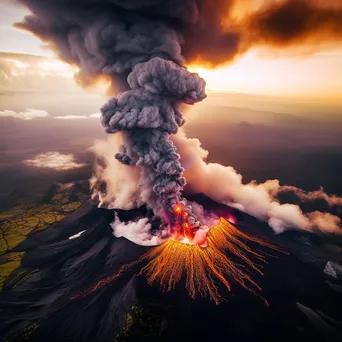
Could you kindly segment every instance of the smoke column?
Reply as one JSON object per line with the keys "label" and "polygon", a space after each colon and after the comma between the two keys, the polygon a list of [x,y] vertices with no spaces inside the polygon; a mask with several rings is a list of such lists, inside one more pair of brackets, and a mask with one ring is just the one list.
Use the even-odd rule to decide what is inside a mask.
{"label": "smoke column", "polygon": [[[185,68],[181,48],[184,37],[174,28],[198,21],[198,10],[196,1],[96,1],[86,1],[81,4],[77,1],[50,1],[46,3],[30,0],[22,2],[28,5],[34,15],[26,17],[21,26],[33,32],[49,42],[63,60],[80,65],[80,71],[77,77],[83,84],[101,74],[109,76],[115,85],[124,91],[103,106],[101,121],[107,133],[124,132],[124,143],[114,157],[124,165],[141,167],[140,188],[142,201],[147,204],[162,221],[161,230],[155,233],[162,239],[180,232],[179,238],[188,238],[199,244],[205,244],[206,225],[202,227],[193,212],[192,208],[182,196],[182,192],[186,183],[175,145],[169,140],[170,134],[175,134],[184,121],[180,107],[182,103],[193,104],[205,98],[205,81],[196,74],[191,73]],[[177,211],[182,215],[175,215]]]}
{"label": "smoke column", "polygon": [[[185,179],[182,175],[184,170],[179,161],[180,157],[176,152],[176,147],[169,139],[169,135],[177,133],[178,127],[184,123],[179,106],[183,102],[190,104],[200,101],[206,97],[204,90],[205,82],[196,74],[189,73],[186,69],[171,61],[155,57],[146,62],[135,65],[127,80],[131,90],[121,93],[118,98],[114,98],[102,107],[102,123],[108,133],[116,133],[123,130],[129,146],[121,145],[121,151],[114,156],[120,162],[127,165],[137,165],[142,167],[141,178],[141,184],[145,191],[143,200],[153,209],[155,214],[163,218],[168,227],[175,227],[176,223],[174,219],[177,206],[181,206],[184,220],[179,224],[185,227],[200,228],[200,223],[192,212],[192,208],[182,196],[182,191],[186,183]],[[201,244],[205,241],[199,241],[195,234],[195,243]]]}
{"label": "smoke column", "polygon": [[[188,72],[184,64],[199,63],[214,67],[232,60],[252,47],[261,45],[276,48],[303,48],[318,52],[323,44],[342,40],[342,7],[334,1],[284,0],[266,2],[258,7],[247,1],[209,0],[63,0],[12,0],[28,7],[32,14],[16,25],[35,34],[65,62],[80,67],[74,79],[85,87],[104,79],[110,82],[109,93],[118,95],[102,107],[102,122],[107,132],[121,134],[123,144],[115,157],[126,167],[119,172],[123,176],[127,173],[132,181],[124,192],[114,195],[110,188],[114,181],[107,179],[117,177],[109,171],[97,178],[108,183],[103,201],[108,203],[108,197],[125,206],[146,202],[165,223],[160,232],[154,232],[161,240],[172,233],[175,217],[173,210],[180,210],[185,216],[177,216],[177,225],[181,227],[182,234],[188,235],[201,245],[207,228],[201,225],[182,196],[184,186],[183,167],[186,166],[187,176],[194,188],[205,192],[214,199],[231,204],[267,222],[278,232],[292,227],[309,230],[323,230],[329,221],[329,231],[340,232],[340,221],[338,217],[325,213],[315,212],[305,216],[297,206],[279,204],[275,199],[275,194],[281,190],[279,184],[273,183],[243,185],[240,176],[233,169],[204,163],[205,153],[196,145],[192,155],[185,153],[194,142],[182,136],[174,135],[184,122],[181,111],[182,103],[193,104],[205,98],[205,82],[197,75]],[[97,190],[98,184],[96,177],[92,181],[92,186]],[[197,165],[191,174],[188,165]],[[180,151],[182,166],[175,145]],[[177,143],[173,145],[171,135]],[[225,192],[221,187],[226,183]]]}

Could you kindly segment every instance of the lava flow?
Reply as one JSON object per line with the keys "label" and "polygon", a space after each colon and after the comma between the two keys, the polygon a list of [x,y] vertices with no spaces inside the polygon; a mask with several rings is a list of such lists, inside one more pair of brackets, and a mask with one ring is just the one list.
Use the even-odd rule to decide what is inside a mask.
{"label": "lava flow", "polygon": [[[169,291],[175,288],[177,283],[185,278],[185,286],[190,296],[194,298],[198,295],[203,297],[207,296],[218,305],[222,300],[222,296],[219,292],[219,283],[223,284],[230,292],[233,283],[238,284],[254,294],[262,298],[261,293],[261,287],[252,279],[252,272],[256,272],[262,275],[262,263],[266,263],[267,254],[261,251],[255,251],[246,243],[251,243],[284,253],[283,249],[260,238],[250,236],[240,231],[226,219],[221,218],[219,223],[211,228],[207,237],[208,241],[207,247],[204,248],[192,242],[190,227],[179,232],[176,239],[171,238],[161,245],[155,247],[138,259],[129,264],[123,265],[116,274],[101,280],[89,288],[68,298],[73,299],[86,296],[108,284],[114,281],[133,266],[140,263],[143,265],[138,275],[146,275],[147,282],[151,285],[155,284],[159,285],[162,291]],[[175,210],[179,215],[178,220],[182,224],[182,208],[178,206]]]}
{"label": "lava flow", "polygon": [[[222,297],[219,293],[217,284],[222,283],[230,292],[232,283],[237,283],[249,291],[260,297],[261,288],[252,278],[252,271],[262,274],[262,264],[252,261],[252,258],[262,263],[266,263],[266,254],[260,251],[253,251],[247,244],[247,242],[254,243],[280,252],[284,252],[282,248],[274,245],[262,239],[250,236],[241,232],[225,219],[221,218],[219,224],[211,228],[208,237],[208,244],[205,249],[193,243],[186,237],[179,242],[174,239],[170,239],[163,244],[151,250],[148,254],[149,263],[141,270],[140,274],[145,274],[150,285],[154,284],[158,284],[163,291],[169,291],[175,288],[176,284],[185,276],[185,286],[190,296],[194,298],[198,295],[207,296],[217,304],[222,301]],[[240,259],[236,262],[232,259]]]}

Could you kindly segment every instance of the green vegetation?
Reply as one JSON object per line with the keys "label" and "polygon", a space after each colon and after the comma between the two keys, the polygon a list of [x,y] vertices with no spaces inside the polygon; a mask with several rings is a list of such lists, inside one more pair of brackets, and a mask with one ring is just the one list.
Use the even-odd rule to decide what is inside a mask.
{"label": "green vegetation", "polygon": [[85,200],[89,198],[88,189],[84,187],[79,188],[72,183],[62,184],[57,186],[53,186],[53,193],[38,200],[34,203],[28,203],[24,205],[17,206],[0,214],[0,289],[2,289],[6,278],[12,271],[19,267],[23,253],[11,252],[13,248],[25,240],[30,233],[45,229],[50,225],[59,221],[79,207]]}
{"label": "green vegetation", "polygon": [[115,337],[115,342],[126,342],[148,340],[155,340],[162,335],[162,321],[160,316],[156,315],[150,310],[143,308],[139,306],[132,306],[131,313],[126,315],[125,326],[121,332]]}
{"label": "green vegetation", "polygon": [[[59,221],[79,207],[83,202],[89,198],[88,184],[81,185],[69,183],[65,184],[54,185],[44,197],[23,205],[17,206],[0,214],[0,290],[2,289],[8,276],[12,274],[10,278],[7,280],[9,285],[14,287],[23,282],[33,274],[35,270],[28,271],[19,269],[14,273],[12,272],[20,266],[23,253],[13,252],[12,249],[24,241],[29,234],[45,229],[50,225]],[[133,306],[129,314],[126,315],[124,329],[115,337],[115,342],[125,342],[147,340],[158,340],[162,332],[162,328],[164,323],[161,318],[150,310],[139,306]],[[33,333],[38,328],[38,324],[31,324],[11,335],[5,342],[16,342],[29,340]]]}
{"label": "green vegetation", "polygon": [[28,326],[11,335],[6,341],[7,342],[18,342],[27,341],[32,333],[38,328],[38,325],[36,324],[32,324]]}

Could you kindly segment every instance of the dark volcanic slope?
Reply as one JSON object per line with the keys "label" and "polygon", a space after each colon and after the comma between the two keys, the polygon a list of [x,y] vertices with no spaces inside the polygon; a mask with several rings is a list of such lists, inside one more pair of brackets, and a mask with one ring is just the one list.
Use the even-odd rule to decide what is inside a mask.
{"label": "dark volcanic slope", "polygon": [[[11,275],[0,298],[0,327],[3,338],[12,329],[17,330],[29,322],[39,324],[38,328],[31,327],[32,333],[26,336],[32,341],[113,341],[116,333],[122,328],[126,312],[137,302],[154,313],[163,323],[160,332],[154,335],[154,339],[168,341],[215,341],[222,338],[232,341],[287,340],[336,341],[340,339],[341,325],[336,320],[342,320],[340,305],[342,299],[341,282],[326,275],[322,271],[327,260],[341,261],[334,250],[338,248],[331,237],[321,237],[295,232],[276,237],[267,225],[247,215],[215,202],[202,194],[188,197],[221,216],[233,214],[239,219],[238,228],[248,233],[262,236],[286,246],[291,255],[278,254],[276,258],[270,257],[264,269],[264,276],[255,278],[263,288],[263,294],[271,306],[265,306],[261,300],[235,285],[231,293],[225,293],[227,300],[218,307],[206,299],[191,299],[181,284],[173,291],[163,295],[158,289],[147,285],[143,276],[135,277],[141,266],[134,267],[115,282],[107,285],[84,298],[69,300],[69,296],[89,287],[101,279],[116,272],[121,265],[135,260],[149,249],[135,245],[127,240],[114,238],[109,224],[114,216],[113,210],[98,209],[93,203],[86,203],[69,217],[41,232],[33,234],[15,250],[25,252],[21,268]],[[144,207],[131,211],[118,211],[122,221],[149,214]],[[153,340],[152,336],[127,336],[127,341]],[[69,241],[68,237],[84,230],[86,231],[78,238]],[[21,340],[23,332],[13,340]]]}
{"label": "dark volcanic slope", "polygon": [[[43,231],[32,234],[14,250],[25,252],[22,262],[22,267],[11,274],[6,283],[0,298],[0,330],[3,337],[12,329],[16,330],[28,324],[39,322],[40,328],[31,335],[32,341],[64,341],[69,337],[82,341],[105,341],[112,337],[114,333],[123,327],[125,316],[135,302],[135,276],[136,270],[134,268],[122,276],[121,281],[109,285],[94,293],[88,297],[73,301],[68,298],[104,278],[115,273],[122,265],[135,260],[148,249],[136,245],[125,239],[114,239],[109,223],[113,220],[114,215],[113,211],[98,208],[93,204],[88,202],[67,218]],[[131,218],[138,214],[145,214],[143,207],[141,210],[131,211],[127,217],[127,213],[119,211],[119,215],[122,220],[129,216]],[[69,239],[69,237],[83,230],[86,230],[79,238]]]}

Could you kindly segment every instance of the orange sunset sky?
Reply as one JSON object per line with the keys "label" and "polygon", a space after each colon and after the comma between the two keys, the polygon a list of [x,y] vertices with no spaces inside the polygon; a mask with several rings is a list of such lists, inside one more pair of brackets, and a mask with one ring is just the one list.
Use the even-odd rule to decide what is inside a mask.
{"label": "orange sunset sky", "polygon": [[[329,47],[324,46],[313,54],[309,51],[297,53],[284,50],[267,50],[261,47],[252,49],[228,64],[212,70],[196,65],[189,65],[191,70],[197,72],[206,80],[209,93],[218,91],[295,98],[299,98],[311,103],[329,106],[342,106],[342,48],[341,43],[330,43]],[[15,92],[15,86],[9,82],[29,74],[31,78],[45,78],[44,83],[46,88],[47,76],[53,76],[52,83],[57,78],[61,78],[72,87],[74,70],[68,65],[59,61],[52,52],[44,48],[41,41],[31,34],[14,28],[12,23],[20,21],[28,12],[26,8],[15,6],[6,0],[0,7],[0,57],[10,70],[11,81],[7,75],[5,81],[0,86],[3,90],[9,87]],[[26,53],[44,57],[33,63],[31,59],[25,57]],[[260,1],[256,0],[245,3],[257,5]],[[18,55],[5,54],[9,52],[14,53],[21,53]],[[102,88],[92,91],[103,92]],[[4,65],[0,63],[0,72]]]}

